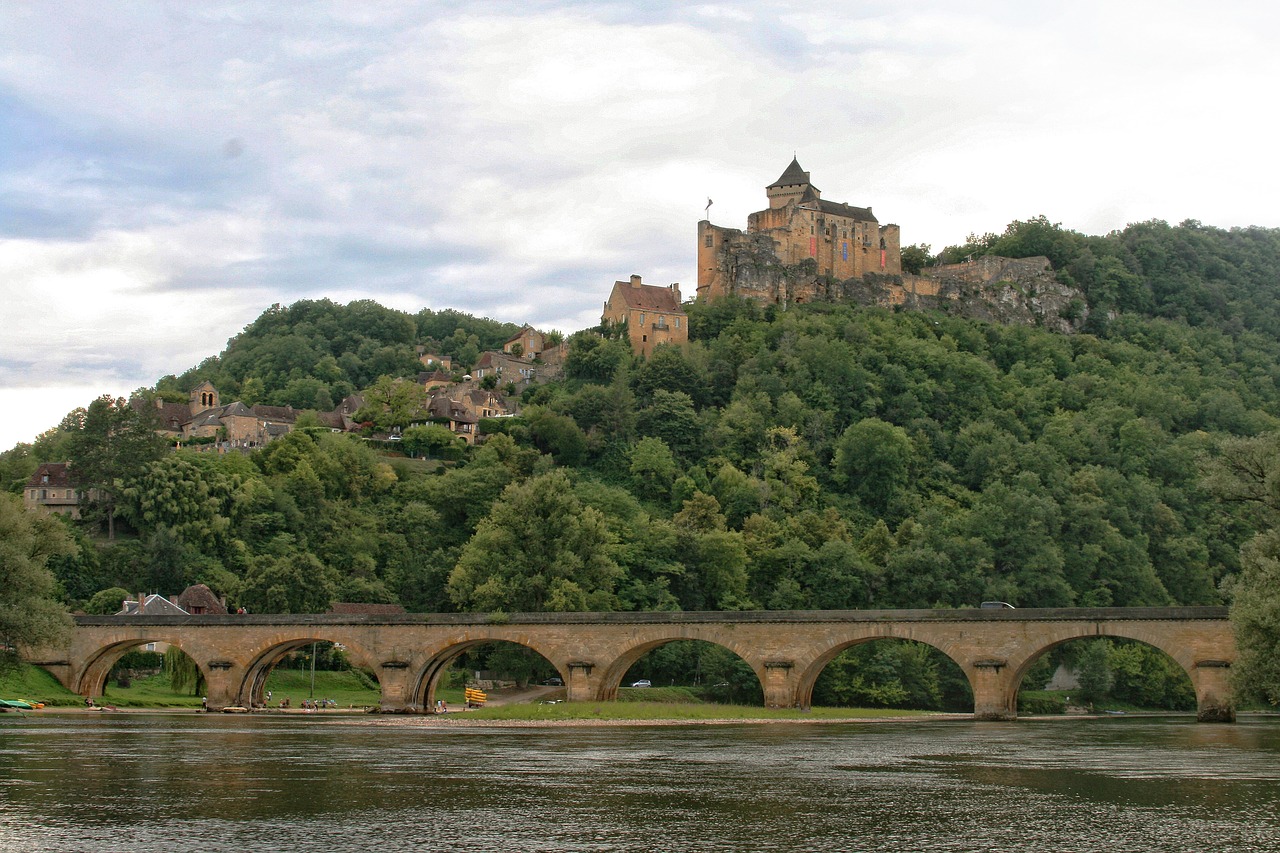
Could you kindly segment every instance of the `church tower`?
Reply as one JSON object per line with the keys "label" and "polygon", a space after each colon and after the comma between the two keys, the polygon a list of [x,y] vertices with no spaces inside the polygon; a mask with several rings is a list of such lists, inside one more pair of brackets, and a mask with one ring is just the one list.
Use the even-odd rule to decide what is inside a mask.
{"label": "church tower", "polygon": [[210,409],[220,407],[219,398],[217,390],[209,381],[205,379],[190,392],[189,399],[190,410],[192,415]]}

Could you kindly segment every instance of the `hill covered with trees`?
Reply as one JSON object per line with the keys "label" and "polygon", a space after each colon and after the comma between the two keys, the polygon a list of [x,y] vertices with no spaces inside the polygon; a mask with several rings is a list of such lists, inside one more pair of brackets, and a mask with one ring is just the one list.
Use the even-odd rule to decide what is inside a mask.
{"label": "hill covered with trees", "polygon": [[[68,603],[83,607],[106,589],[176,591],[197,580],[253,611],[323,611],[333,600],[399,603],[413,611],[947,607],[997,599],[1023,606],[1215,604],[1227,600],[1243,546],[1270,523],[1254,501],[1224,501],[1205,476],[1232,443],[1276,433],[1280,420],[1280,231],[1143,223],[1104,237],[1081,236],[1038,218],[941,252],[943,262],[985,252],[1014,256],[1048,255],[1061,276],[1086,292],[1092,309],[1088,334],[1065,336],[1030,327],[988,325],[937,313],[912,313],[821,303],[780,310],[734,300],[688,305],[691,344],[636,360],[622,338],[591,329],[569,336],[564,378],[524,389],[520,417],[481,422],[487,440],[456,463],[428,464],[381,452],[357,437],[301,428],[250,454],[157,453],[120,478],[114,509],[135,535],[105,546],[77,527],[78,550],[50,558]],[[207,378],[232,398],[320,409],[385,377],[417,373],[414,345],[451,356],[465,366],[518,328],[449,311],[409,315],[364,302],[343,306],[321,301],[272,308],[198,368],[161,379],[152,393],[180,394]],[[10,483],[37,461],[61,459],[79,420],[3,455]],[[929,264],[928,247],[913,247],[906,257]]]}

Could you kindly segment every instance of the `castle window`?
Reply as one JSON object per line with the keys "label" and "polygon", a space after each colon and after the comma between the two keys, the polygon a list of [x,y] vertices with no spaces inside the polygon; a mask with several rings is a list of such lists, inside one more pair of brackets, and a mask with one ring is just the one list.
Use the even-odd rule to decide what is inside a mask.
{"label": "castle window", "polygon": [[711,234],[707,234],[705,238],[705,247],[713,247],[713,237]]}

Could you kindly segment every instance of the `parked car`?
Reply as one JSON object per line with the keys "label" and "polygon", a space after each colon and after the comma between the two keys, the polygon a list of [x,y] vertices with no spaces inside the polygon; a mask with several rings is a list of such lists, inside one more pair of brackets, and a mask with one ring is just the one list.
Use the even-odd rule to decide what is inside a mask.
{"label": "parked car", "polygon": [[630,685],[633,688],[648,688],[652,687],[651,681],[647,679],[642,679],[634,682]]}
{"label": "parked car", "polygon": [[542,684],[545,686],[564,686],[563,680],[559,677],[552,677],[543,681]]}

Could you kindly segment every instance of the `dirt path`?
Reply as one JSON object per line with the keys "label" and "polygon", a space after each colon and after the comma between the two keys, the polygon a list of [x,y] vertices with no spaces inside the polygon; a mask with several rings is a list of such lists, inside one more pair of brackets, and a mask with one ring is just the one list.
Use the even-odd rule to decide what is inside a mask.
{"label": "dirt path", "polygon": [[556,694],[560,694],[551,698],[563,698],[565,688],[561,687],[531,685],[523,689],[500,690],[487,691],[486,707],[498,707],[509,704],[535,701]]}

